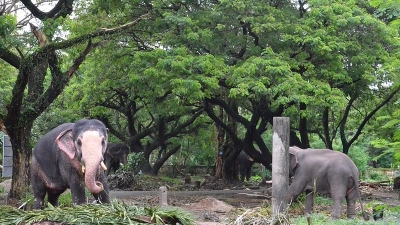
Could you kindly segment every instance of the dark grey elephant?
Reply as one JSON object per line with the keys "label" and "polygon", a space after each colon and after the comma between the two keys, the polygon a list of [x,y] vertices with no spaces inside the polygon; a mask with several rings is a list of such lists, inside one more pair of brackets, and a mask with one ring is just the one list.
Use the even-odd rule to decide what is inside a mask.
{"label": "dark grey elephant", "polygon": [[[359,173],[357,168],[351,159],[346,155],[340,152],[324,149],[301,149],[297,147],[290,147],[289,150],[290,165],[289,172],[293,179],[289,189],[289,193],[293,200],[304,191],[306,194],[306,205],[305,207],[306,213],[311,213],[313,209],[313,205],[314,191],[323,194],[329,194],[334,203],[331,214],[332,219],[337,219],[341,217],[342,202],[346,199],[347,203],[347,217],[351,218],[356,215],[355,208],[355,204],[357,197],[361,201],[359,186]],[[368,219],[366,214],[363,214],[364,219]]]}
{"label": "dark grey elephant", "polygon": [[34,148],[31,165],[31,181],[34,198],[34,208],[39,209],[44,207],[44,199],[47,192],[48,202],[57,207],[59,197],[67,188],[71,188],[72,200],[73,204],[81,204],[85,203],[85,185],[98,202],[110,203],[109,194],[109,190],[103,170],[107,170],[102,159],[106,149],[108,138],[107,130],[103,123],[94,119],[90,120],[82,119],[74,123],[69,123],[63,124],[55,128],[41,138]]}
{"label": "dark grey elephant", "polygon": [[245,179],[248,181],[250,180],[251,174],[251,169],[254,163],[255,163],[254,159],[249,156],[243,151],[241,151],[237,158],[239,165],[240,179],[243,183]]}
{"label": "dark grey elephant", "polygon": [[129,153],[129,147],[124,143],[108,143],[106,153],[104,156],[104,160],[105,164],[108,169],[109,170],[105,171],[106,177],[113,169],[114,173],[119,169],[120,165],[123,165],[127,163],[127,157]]}

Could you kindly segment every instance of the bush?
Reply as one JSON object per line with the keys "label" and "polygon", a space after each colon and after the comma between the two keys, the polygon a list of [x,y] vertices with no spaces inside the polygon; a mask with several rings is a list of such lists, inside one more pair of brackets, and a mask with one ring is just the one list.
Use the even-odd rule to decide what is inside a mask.
{"label": "bush", "polygon": [[378,181],[387,180],[389,179],[387,175],[385,174],[384,170],[372,168],[371,167],[365,175],[365,180],[369,182],[373,182]]}
{"label": "bush", "polygon": [[368,163],[370,159],[369,155],[367,153],[364,149],[357,146],[353,146],[349,151],[348,155],[353,161],[357,167],[359,171],[361,176],[364,176],[367,171],[369,168]]}

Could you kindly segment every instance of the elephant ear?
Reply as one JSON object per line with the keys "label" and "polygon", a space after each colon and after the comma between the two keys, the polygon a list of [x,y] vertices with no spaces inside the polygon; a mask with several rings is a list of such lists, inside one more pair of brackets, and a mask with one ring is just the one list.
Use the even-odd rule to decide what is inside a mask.
{"label": "elephant ear", "polygon": [[289,148],[289,172],[291,176],[293,176],[295,172],[296,168],[298,165],[298,159],[297,154],[296,156],[297,151],[291,148]]}
{"label": "elephant ear", "polygon": [[75,152],[75,147],[72,134],[72,129],[68,129],[60,133],[56,139],[56,142],[59,148],[68,155],[70,159],[73,159],[75,156],[76,150]]}
{"label": "elephant ear", "polygon": [[117,148],[112,151],[112,152],[114,155],[118,155],[121,154],[121,149],[119,148]]}

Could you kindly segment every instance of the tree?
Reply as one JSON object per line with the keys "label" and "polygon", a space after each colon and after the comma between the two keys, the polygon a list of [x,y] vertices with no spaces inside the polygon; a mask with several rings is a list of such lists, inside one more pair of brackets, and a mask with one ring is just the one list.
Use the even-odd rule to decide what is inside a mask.
{"label": "tree", "polygon": [[[378,156],[374,158],[376,160],[386,155],[394,155],[394,163],[398,165],[400,161],[400,136],[399,129],[400,123],[399,119],[400,111],[397,106],[398,106],[399,101],[397,100],[394,105],[394,107],[388,108],[385,114],[381,114],[378,118],[378,124],[375,128],[379,132],[373,136],[374,140],[370,141],[372,145],[377,148],[384,149]],[[380,19],[394,28],[398,30],[400,22],[400,14],[399,16],[400,5],[398,1],[393,1],[391,0],[387,1],[377,0],[373,0],[375,1],[370,1],[372,6],[376,8],[375,12]],[[400,88],[400,81],[397,77],[397,79],[393,79],[393,86]],[[394,66],[398,68],[400,62],[396,61]]]}
{"label": "tree", "polygon": [[[234,160],[242,149],[257,161],[270,169],[271,153],[264,141],[271,129],[273,116],[291,116],[291,140],[301,147],[310,147],[310,134],[316,134],[324,141],[326,148],[332,148],[333,140],[340,138],[345,154],[365,128],[365,124],[373,119],[376,112],[393,100],[399,90],[395,84],[398,61],[396,54],[398,48],[397,31],[375,17],[369,5],[354,1],[338,1],[332,2],[321,0],[299,1],[294,4],[290,1],[213,1],[191,2],[169,1],[136,2],[120,1],[112,4],[108,1],[96,1],[91,7],[92,13],[105,12],[109,17],[108,23],[124,22],[133,16],[150,9],[154,12],[151,19],[141,24],[140,29],[145,35],[141,36],[130,34],[109,47],[115,53],[100,63],[93,62],[92,67],[97,70],[88,69],[85,75],[106,74],[99,87],[115,86],[117,91],[124,90],[142,108],[144,103],[149,108],[136,116],[135,120],[147,125],[149,121],[161,121],[166,118],[160,106],[169,110],[186,109],[202,109],[213,121],[217,129],[218,150],[216,154],[221,165],[221,176],[228,179],[235,179]],[[103,88],[108,91],[92,92],[104,99],[112,99],[116,90]],[[166,95],[167,106],[156,100]],[[105,111],[101,105],[89,113]],[[137,131],[144,126],[135,124]],[[116,118],[128,120],[119,114]],[[106,111],[108,119],[112,111]]]}
{"label": "tree", "polygon": [[[9,198],[21,199],[27,192],[29,181],[29,167],[32,150],[31,135],[31,131],[35,120],[57,97],[63,90],[75,72],[95,45],[97,45],[90,40],[99,36],[110,35],[130,27],[136,24],[140,18],[130,23],[114,29],[102,29],[73,38],[66,40],[60,40],[56,37],[55,33],[68,15],[72,13],[73,9],[72,1],[57,1],[53,7],[47,12],[43,12],[33,2],[26,0],[20,1],[33,17],[40,21],[43,26],[40,30],[31,23],[31,31],[39,42],[38,47],[30,49],[26,47],[34,42],[24,43],[24,39],[18,39],[18,26],[7,11],[2,11],[6,16],[0,18],[2,24],[6,24],[0,28],[1,32],[0,57],[4,62],[15,68],[18,72],[9,102],[7,102],[6,111],[0,115],[0,119],[4,124],[11,141],[13,148],[13,176],[11,189],[9,193]],[[61,62],[62,54],[57,53],[57,51],[66,49],[84,42],[88,43],[85,47],[63,71]]]}
{"label": "tree", "polygon": [[[368,6],[359,5],[352,1],[338,1],[334,3],[323,1],[300,1],[296,6],[287,1],[268,4],[261,2],[223,1],[218,3],[187,5],[177,4],[168,15],[168,30],[163,42],[167,46],[185,46],[195,54],[210,54],[223,56],[228,69],[225,76],[219,79],[220,90],[205,98],[205,108],[209,116],[223,128],[234,142],[237,149],[228,150],[234,154],[226,159],[233,159],[241,147],[258,161],[269,167],[270,153],[262,141],[262,134],[267,131],[267,124],[271,124],[272,117],[286,115],[292,118],[292,129],[300,133],[300,144],[304,147],[309,146],[308,136],[313,132],[320,135],[328,148],[332,148],[332,140],[336,138],[339,131],[343,145],[343,151],[347,153],[351,145],[359,136],[365,125],[381,107],[390,102],[398,91],[397,87],[390,85],[398,71],[392,69],[398,60],[396,56],[397,47],[396,32],[367,12]],[[236,121],[243,129],[241,134],[229,126],[232,120]],[[358,125],[349,119],[357,113],[363,118]],[[349,141],[345,131],[355,130],[354,135]],[[221,119],[216,115],[226,115],[231,119]],[[360,108],[367,102],[375,102],[367,107]],[[351,115],[350,109],[358,109]],[[253,145],[257,146],[261,153],[256,150]],[[373,90],[375,85],[380,90]],[[220,113],[221,108],[225,113]]]}
{"label": "tree", "polygon": [[[169,51],[159,49],[147,52],[137,52],[132,56],[126,53],[132,50],[128,46],[105,56],[102,52],[96,52],[89,59],[88,67],[83,68],[86,74],[82,82],[87,89],[83,89],[77,86],[69,91],[77,97],[73,99],[79,101],[80,109],[90,115],[101,119],[107,126],[112,134],[122,141],[128,144],[134,153],[143,152],[144,162],[141,169],[143,173],[157,175],[160,168],[165,162],[169,158],[181,148],[181,137],[197,132],[201,129],[208,127],[207,118],[204,118],[199,89],[203,87],[197,80],[190,83],[182,83],[182,77],[189,76],[194,78],[198,75],[192,67],[190,73],[182,69],[195,64],[199,71],[210,65],[216,65],[220,62],[211,56],[193,57],[184,53],[184,49],[176,49]],[[92,66],[98,58],[102,58],[109,62],[107,71],[101,66]],[[119,72],[120,68],[125,68],[123,73]],[[94,75],[102,72],[102,77]],[[98,84],[93,88],[92,83]],[[116,48],[113,44],[110,48]]]}

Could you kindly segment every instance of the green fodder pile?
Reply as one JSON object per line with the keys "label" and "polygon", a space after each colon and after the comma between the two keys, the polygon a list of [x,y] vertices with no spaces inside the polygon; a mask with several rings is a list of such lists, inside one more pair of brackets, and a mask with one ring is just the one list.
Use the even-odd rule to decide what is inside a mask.
{"label": "green fodder pile", "polygon": [[195,223],[189,214],[180,210],[173,208],[145,208],[136,206],[132,206],[122,203],[114,202],[111,204],[96,205],[94,204],[60,208],[50,206],[42,210],[25,211],[9,206],[4,206],[0,207],[2,214],[0,218],[0,224],[15,224],[19,225],[44,224],[61,224],[65,225],[80,224],[84,225],[89,223],[90,225],[97,224],[107,225],[109,224],[122,225],[129,224],[133,225],[150,224],[174,224],[178,223],[184,225],[194,225]]}

